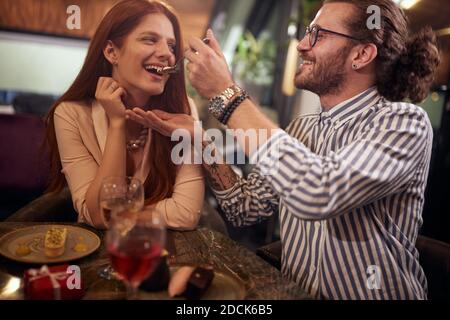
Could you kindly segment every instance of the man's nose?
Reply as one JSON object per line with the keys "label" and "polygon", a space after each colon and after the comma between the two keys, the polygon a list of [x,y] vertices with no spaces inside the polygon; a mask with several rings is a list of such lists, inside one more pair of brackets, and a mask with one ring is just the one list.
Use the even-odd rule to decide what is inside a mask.
{"label": "man's nose", "polygon": [[310,43],[309,40],[309,35],[306,35],[301,38],[297,46],[297,50],[298,52],[307,51],[311,49]]}

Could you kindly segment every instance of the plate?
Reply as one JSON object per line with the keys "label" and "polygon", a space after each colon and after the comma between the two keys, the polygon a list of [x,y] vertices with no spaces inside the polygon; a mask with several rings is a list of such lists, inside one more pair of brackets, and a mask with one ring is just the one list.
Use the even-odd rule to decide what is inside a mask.
{"label": "plate", "polygon": [[[86,256],[92,253],[99,248],[101,241],[99,237],[94,233],[86,229],[80,227],[69,225],[50,225],[38,225],[19,229],[9,232],[0,238],[0,254],[10,259],[20,262],[38,264],[46,264],[66,262],[78,259]],[[63,255],[56,257],[47,257],[44,252],[44,238],[47,231],[52,227],[63,228],[67,228],[67,238]],[[30,249],[30,253],[22,256],[15,252],[20,246],[25,246]],[[85,249],[81,252],[74,251],[74,248],[77,244],[85,244]]]}
{"label": "plate", "polygon": [[[245,298],[246,294],[245,286],[241,279],[228,273],[214,270],[214,277],[210,286],[204,294],[202,295],[201,300],[242,300]],[[139,299],[166,300],[174,299],[177,300],[185,300],[186,298],[182,297],[170,298],[167,291],[151,292],[139,290]],[[171,266],[170,270],[171,276],[180,266],[175,267]]]}

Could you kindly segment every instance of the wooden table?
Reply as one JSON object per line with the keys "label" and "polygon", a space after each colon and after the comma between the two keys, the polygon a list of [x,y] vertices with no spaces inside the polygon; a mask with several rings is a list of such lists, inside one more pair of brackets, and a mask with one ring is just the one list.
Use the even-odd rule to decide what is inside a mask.
{"label": "wooden table", "polygon": [[[280,271],[270,265],[252,252],[232,240],[221,233],[204,228],[193,231],[184,232],[174,231],[168,231],[168,245],[174,253],[169,260],[171,264],[193,264],[212,263],[217,271],[234,275],[244,283],[246,293],[245,299],[308,299],[307,295],[294,284],[282,278]],[[123,299],[125,295],[124,286],[117,280],[105,280],[98,276],[98,270],[108,265],[109,260],[102,240],[102,245],[96,252],[82,259],[70,263],[79,265],[87,288],[84,299]],[[0,299],[23,299],[23,287],[22,278],[24,270],[36,266],[19,263],[0,256]],[[37,223],[0,222],[0,237],[10,231],[21,228],[35,225]],[[104,233],[84,225],[74,224],[90,229],[103,238]]]}

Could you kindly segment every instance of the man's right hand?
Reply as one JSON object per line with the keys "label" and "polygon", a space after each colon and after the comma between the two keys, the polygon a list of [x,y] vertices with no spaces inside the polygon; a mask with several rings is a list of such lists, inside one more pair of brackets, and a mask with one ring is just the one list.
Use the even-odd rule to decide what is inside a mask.
{"label": "man's right hand", "polygon": [[100,77],[98,81],[96,90],[95,97],[103,107],[109,119],[110,123],[118,121],[125,121],[125,113],[126,109],[124,104],[121,98],[126,96],[126,92],[113,78],[109,77]]}

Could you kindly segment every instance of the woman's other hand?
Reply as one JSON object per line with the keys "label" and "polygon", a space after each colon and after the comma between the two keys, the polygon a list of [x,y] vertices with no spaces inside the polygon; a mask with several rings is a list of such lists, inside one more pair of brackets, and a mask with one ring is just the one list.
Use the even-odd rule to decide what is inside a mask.
{"label": "woman's other hand", "polygon": [[123,121],[125,118],[125,112],[126,108],[121,98],[126,96],[126,92],[113,78],[107,77],[100,77],[98,81],[95,96],[96,98],[103,107],[109,119],[110,123],[117,121]]}
{"label": "woman's other hand", "polygon": [[161,110],[145,111],[139,108],[134,108],[131,110],[126,110],[126,114],[128,118],[137,122],[145,126],[157,131],[163,135],[170,137],[176,129],[182,129],[186,131],[192,139],[194,137],[194,133],[195,121],[193,117],[189,115],[185,114],[172,114]]}

